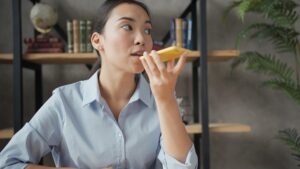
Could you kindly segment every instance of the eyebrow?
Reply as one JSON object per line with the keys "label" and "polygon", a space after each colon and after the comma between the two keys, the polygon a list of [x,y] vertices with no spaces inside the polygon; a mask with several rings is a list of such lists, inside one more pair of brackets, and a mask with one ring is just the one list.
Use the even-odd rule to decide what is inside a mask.
{"label": "eyebrow", "polygon": [[[123,20],[127,20],[132,22],[136,22],[134,21],[136,20],[130,17],[122,17],[120,18],[116,21]],[[144,22],[152,25],[152,22],[149,20],[147,20]]]}

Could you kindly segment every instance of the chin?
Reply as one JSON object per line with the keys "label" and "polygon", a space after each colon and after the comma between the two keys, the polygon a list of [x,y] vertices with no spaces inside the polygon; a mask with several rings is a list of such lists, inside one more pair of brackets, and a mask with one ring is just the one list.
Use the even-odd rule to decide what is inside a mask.
{"label": "chin", "polygon": [[133,69],[133,73],[137,73],[135,74],[141,73],[145,70],[144,69],[143,67],[137,67]]}
{"label": "chin", "polygon": [[139,63],[134,64],[132,68],[133,73],[142,73],[144,70],[144,68],[141,62],[137,62]]}

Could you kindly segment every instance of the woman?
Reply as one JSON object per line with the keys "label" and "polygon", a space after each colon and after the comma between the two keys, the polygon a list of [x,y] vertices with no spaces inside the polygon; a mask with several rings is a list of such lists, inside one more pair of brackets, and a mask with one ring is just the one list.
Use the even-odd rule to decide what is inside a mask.
{"label": "woman", "polygon": [[[107,167],[125,169],[163,168],[176,169],[194,169],[197,165],[197,157],[192,143],[181,121],[179,110],[174,93],[177,78],[185,63],[185,55],[184,53],[176,64],[172,60],[165,65],[161,62],[156,52],[152,51],[151,22],[148,10],[141,2],[130,0],[111,0],[105,2],[100,9],[91,40],[93,46],[101,57],[101,70],[96,71],[90,79],[61,87],[56,89],[50,98],[35,115],[12,139],[1,153],[0,162],[0,168],[25,168],[30,169],[39,168],[51,168],[37,165],[41,158],[51,150],[56,167],[68,167],[84,169],[98,169]],[[150,86],[140,73],[145,70],[148,75]]]}

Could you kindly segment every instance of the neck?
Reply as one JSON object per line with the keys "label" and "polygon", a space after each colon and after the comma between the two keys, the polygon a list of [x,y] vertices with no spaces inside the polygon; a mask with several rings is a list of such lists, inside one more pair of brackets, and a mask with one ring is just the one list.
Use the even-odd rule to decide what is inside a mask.
{"label": "neck", "polygon": [[[101,69],[100,73],[99,74],[99,84],[101,91],[101,93],[102,97],[106,100],[122,101],[127,100],[128,102],[133,93],[136,87],[135,76],[135,74],[126,73],[122,72],[110,71],[106,69]],[[110,72],[114,72],[113,74]]]}

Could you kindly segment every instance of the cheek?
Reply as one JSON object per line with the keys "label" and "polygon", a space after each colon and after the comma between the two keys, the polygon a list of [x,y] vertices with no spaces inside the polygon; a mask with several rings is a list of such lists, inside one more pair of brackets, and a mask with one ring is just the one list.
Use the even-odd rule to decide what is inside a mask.
{"label": "cheek", "polygon": [[147,40],[146,44],[145,48],[147,49],[145,49],[149,54],[149,51],[150,53],[153,47],[153,42],[151,37]]}
{"label": "cheek", "polygon": [[127,36],[121,33],[117,33],[109,35],[110,36],[109,40],[109,44],[110,46],[114,51],[111,52],[117,51],[116,50],[118,51],[127,50],[130,45],[132,45],[130,41],[130,37]]}

